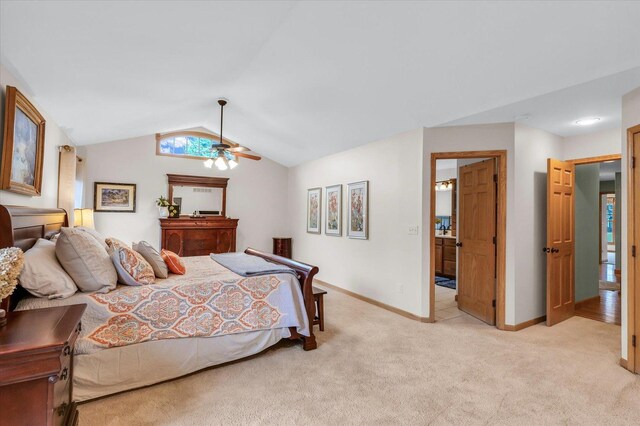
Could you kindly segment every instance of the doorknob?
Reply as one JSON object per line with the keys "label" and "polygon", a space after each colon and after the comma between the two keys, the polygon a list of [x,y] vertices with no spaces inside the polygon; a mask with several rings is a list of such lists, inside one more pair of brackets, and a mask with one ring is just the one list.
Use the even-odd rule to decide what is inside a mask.
{"label": "doorknob", "polygon": [[558,253],[560,250],[556,248],[552,248],[551,251],[553,253]]}
{"label": "doorknob", "polygon": [[455,245],[458,247],[462,247],[462,242],[457,242]]}
{"label": "doorknob", "polygon": [[544,252],[542,253],[549,253],[553,250],[548,247],[543,247],[542,251]]}

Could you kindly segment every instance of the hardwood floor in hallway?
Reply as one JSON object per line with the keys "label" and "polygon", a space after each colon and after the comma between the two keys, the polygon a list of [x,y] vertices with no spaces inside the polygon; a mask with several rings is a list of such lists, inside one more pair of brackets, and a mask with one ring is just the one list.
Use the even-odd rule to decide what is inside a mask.
{"label": "hardwood floor in hallway", "polygon": [[584,303],[576,303],[575,315],[603,322],[617,325],[621,325],[621,298],[618,291],[600,290],[600,298],[599,299],[590,300]]}

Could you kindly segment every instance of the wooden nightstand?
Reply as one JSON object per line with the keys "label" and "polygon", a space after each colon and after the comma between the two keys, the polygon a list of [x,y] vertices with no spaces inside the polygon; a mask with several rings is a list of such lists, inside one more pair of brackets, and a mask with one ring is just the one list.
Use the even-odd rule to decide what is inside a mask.
{"label": "wooden nightstand", "polygon": [[80,330],[80,319],[87,305],[82,304],[67,306],[12,312],[8,314],[8,324],[0,329],[0,423],[10,425],[77,425],[78,419],[76,404],[72,401],[73,355],[75,342]]}

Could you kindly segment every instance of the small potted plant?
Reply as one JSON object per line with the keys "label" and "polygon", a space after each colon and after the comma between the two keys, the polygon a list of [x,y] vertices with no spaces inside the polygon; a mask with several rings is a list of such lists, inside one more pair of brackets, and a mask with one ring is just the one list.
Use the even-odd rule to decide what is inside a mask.
{"label": "small potted plant", "polygon": [[169,201],[163,196],[160,196],[156,201],[159,211],[159,217],[162,218],[166,218],[169,216],[169,212],[168,208],[170,205]]}

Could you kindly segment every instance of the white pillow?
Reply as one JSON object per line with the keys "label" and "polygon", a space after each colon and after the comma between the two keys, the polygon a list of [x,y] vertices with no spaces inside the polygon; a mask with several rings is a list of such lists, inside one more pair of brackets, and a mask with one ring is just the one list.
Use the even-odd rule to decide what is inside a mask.
{"label": "white pillow", "polygon": [[117,283],[117,276],[115,268],[108,253],[95,237],[84,231],[77,229],[63,227],[55,248],[56,255],[61,265],[72,278],[80,290],[86,292],[97,291],[106,292],[115,288]]}
{"label": "white pillow", "polygon": [[71,296],[77,291],[77,287],[72,279],[65,271],[57,260],[55,252],[56,243],[43,239],[38,239],[35,245],[24,253],[24,267],[19,277],[20,284],[33,295],[39,297],[46,297],[50,299],[59,298],[65,298]]}

